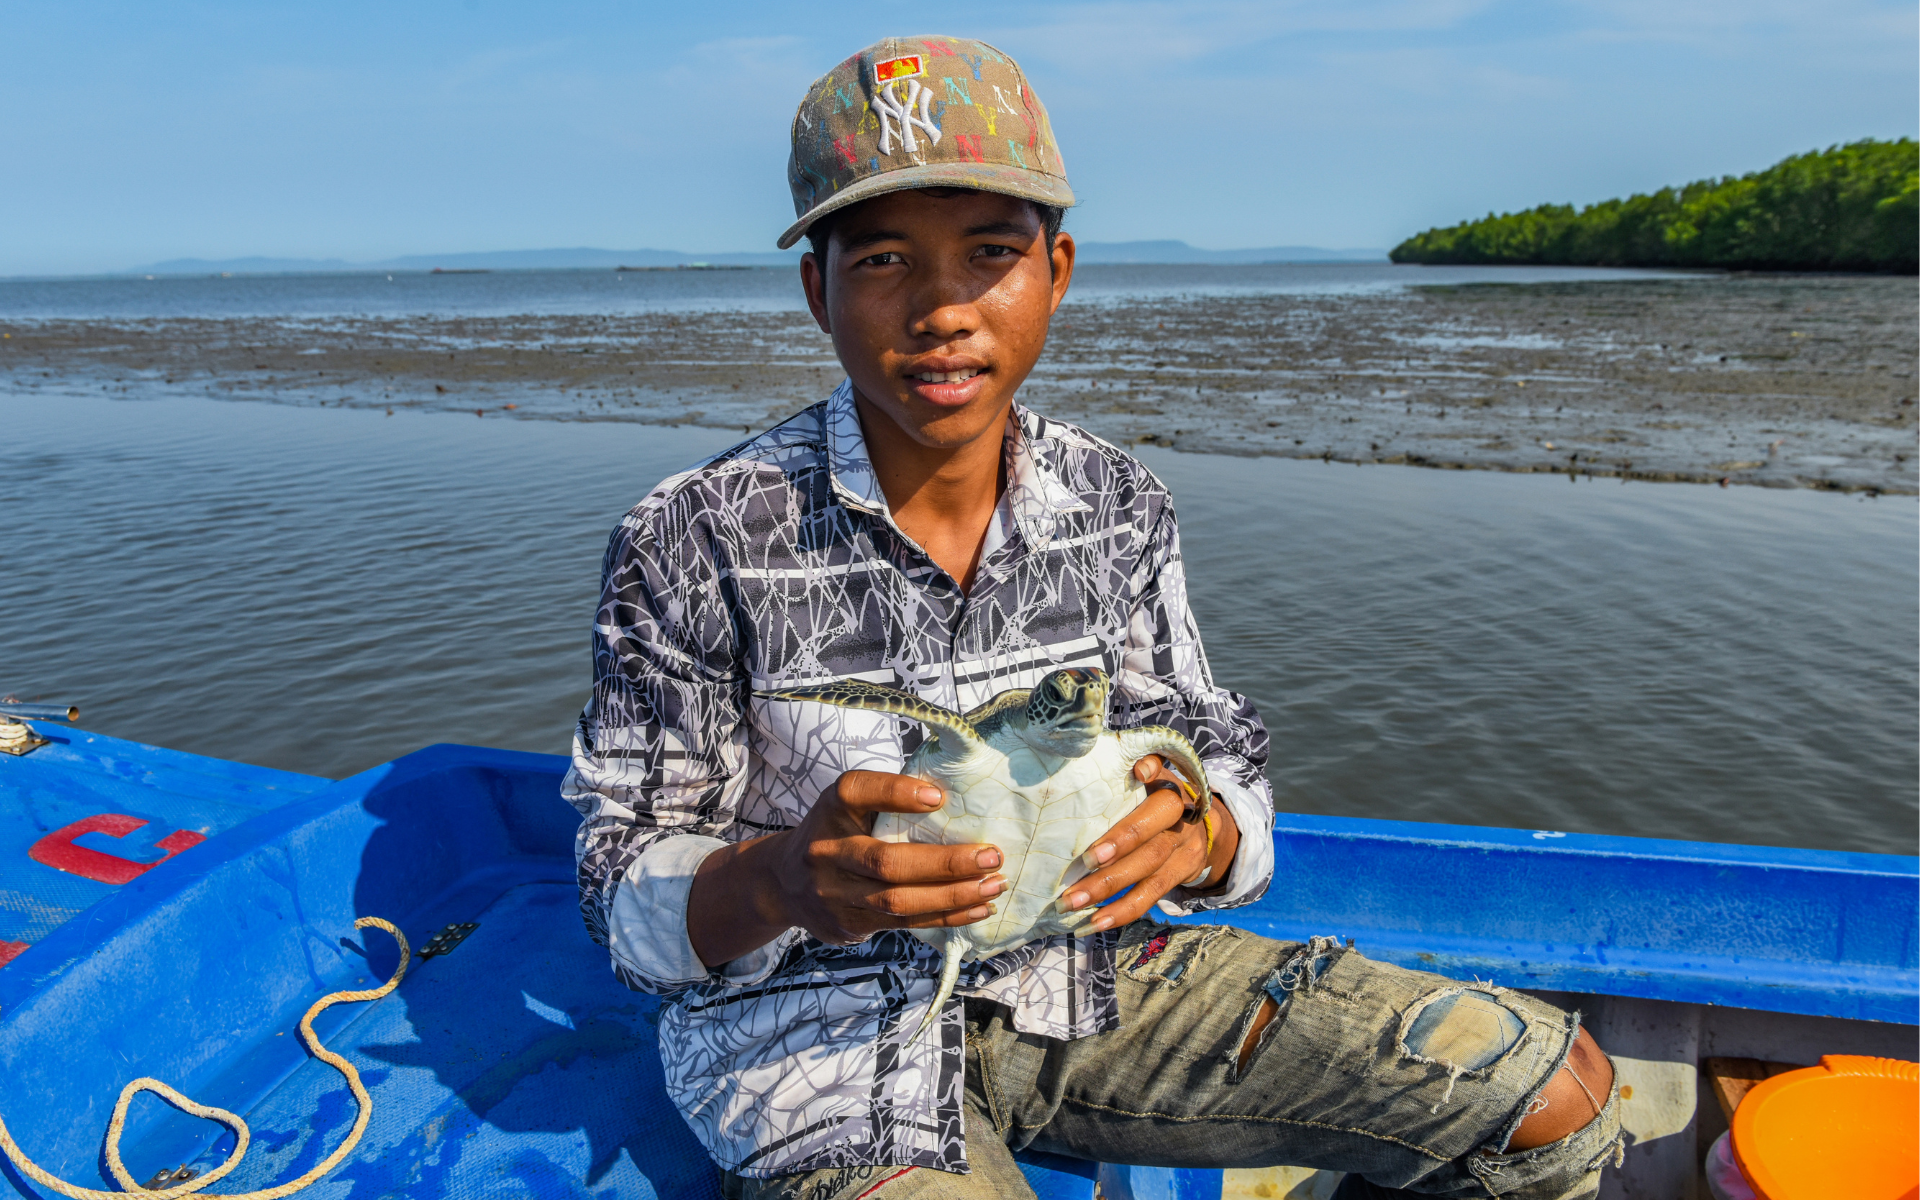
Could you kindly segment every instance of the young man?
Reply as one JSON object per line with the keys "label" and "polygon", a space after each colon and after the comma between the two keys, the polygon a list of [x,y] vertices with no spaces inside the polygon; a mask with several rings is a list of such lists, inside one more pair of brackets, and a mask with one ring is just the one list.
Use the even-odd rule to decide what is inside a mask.
{"label": "young man", "polygon": [[[884,41],[847,60],[809,89],[792,126],[791,184],[798,218],[779,245],[810,239],[801,274],[813,316],[832,339],[848,378],[826,401],[654,489],[612,536],[596,626],[594,695],[580,723],[566,794],[584,816],[578,839],[583,913],[627,985],[666,996],[659,1028],[668,1088],[736,1197],[993,1197],[1029,1194],[1011,1155],[1026,1146],[1093,1160],[1183,1166],[1311,1165],[1350,1172],[1345,1194],[1555,1197],[1589,1194],[1619,1138],[1611,1065],[1571,1016],[1524,995],[1377,964],[1327,938],[1287,945],[1226,928],[1142,919],[1233,906],[1258,898],[1274,869],[1265,729],[1246,699],[1214,686],[1188,605],[1173,508],[1161,483],[1123,451],[1014,403],[1072,277],[1075,246],[1058,221],[1073,199],[1044,109],[1014,62],[984,43],[933,37]],[[1106,902],[1088,935],[1053,937],[967,966],[959,992],[922,1034],[940,959],[904,930],[982,920],[1005,885],[996,846],[889,845],[868,836],[876,812],[925,812],[946,800],[937,787],[897,773],[920,735],[892,715],[756,698],[755,692],[849,678],[892,684],[958,711],[1072,665],[1101,666],[1113,679],[1111,726],[1172,725],[1193,741],[1215,791],[1214,820],[1193,821],[1176,788],[1159,789],[1094,848],[1102,866],[1067,896],[1069,907]],[[1151,758],[1136,768],[1142,780],[1173,776]]]}

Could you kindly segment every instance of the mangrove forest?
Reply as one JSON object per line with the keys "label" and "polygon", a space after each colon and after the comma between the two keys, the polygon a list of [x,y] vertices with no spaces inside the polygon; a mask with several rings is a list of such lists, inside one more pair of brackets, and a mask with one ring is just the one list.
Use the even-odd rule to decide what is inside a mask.
{"label": "mangrove forest", "polygon": [[1395,263],[1450,264],[1529,264],[1718,268],[1752,270],[1914,272],[1920,268],[1920,146],[1906,138],[1891,141],[1865,140],[1790,157],[1767,169],[1737,177],[1704,180],[1578,208],[1552,204],[1422,232],[1396,246],[1389,255]]}

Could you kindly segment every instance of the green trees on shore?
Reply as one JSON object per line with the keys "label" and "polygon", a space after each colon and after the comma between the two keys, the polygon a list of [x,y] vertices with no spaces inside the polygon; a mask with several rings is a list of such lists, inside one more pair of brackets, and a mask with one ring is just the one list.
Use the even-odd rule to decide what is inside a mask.
{"label": "green trees on shore", "polygon": [[1581,208],[1553,204],[1418,233],[1390,251],[1393,262],[1439,264],[1536,264],[1903,272],[1920,270],[1920,149],[1913,140],[1879,141],[1870,139],[1790,157],[1761,172],[1696,182]]}

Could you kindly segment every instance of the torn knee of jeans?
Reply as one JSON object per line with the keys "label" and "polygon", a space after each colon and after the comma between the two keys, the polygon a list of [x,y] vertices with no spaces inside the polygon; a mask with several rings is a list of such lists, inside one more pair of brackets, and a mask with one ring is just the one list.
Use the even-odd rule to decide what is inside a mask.
{"label": "torn knee of jeans", "polygon": [[1527,1119],[1548,1108],[1548,1102],[1545,1093],[1561,1069],[1567,1065],[1580,1030],[1581,1014],[1577,1011],[1562,1013],[1561,1038],[1558,1049],[1551,1062],[1551,1066],[1502,1128],[1479,1152],[1483,1155],[1505,1155],[1509,1153],[1511,1139]]}
{"label": "torn knee of jeans", "polygon": [[[1271,973],[1259,996],[1242,1019],[1233,1069],[1234,1080],[1244,1077],[1258,1051],[1270,1040],[1281,1019],[1287,1012],[1296,993],[1311,991],[1350,944],[1343,946],[1337,938],[1320,936],[1313,938]],[[1263,1016],[1270,1005],[1273,1012]]]}
{"label": "torn knee of jeans", "polygon": [[1311,992],[1345,949],[1335,937],[1315,936],[1271,974],[1265,985],[1265,990],[1283,1012],[1295,992]]}
{"label": "torn knee of jeans", "polygon": [[1230,1080],[1235,1083],[1244,1078],[1258,1053],[1271,1040],[1278,1025],[1281,1008],[1271,997],[1263,993],[1259,994],[1240,1022],[1234,1043],[1238,1048],[1230,1064]]}
{"label": "torn knee of jeans", "polygon": [[1438,1103],[1447,1102],[1460,1075],[1483,1072],[1519,1047],[1528,1032],[1527,1020],[1499,999],[1501,989],[1486,985],[1445,988],[1424,996],[1404,1014],[1398,1038],[1398,1049],[1414,1061],[1448,1070],[1448,1088]]}

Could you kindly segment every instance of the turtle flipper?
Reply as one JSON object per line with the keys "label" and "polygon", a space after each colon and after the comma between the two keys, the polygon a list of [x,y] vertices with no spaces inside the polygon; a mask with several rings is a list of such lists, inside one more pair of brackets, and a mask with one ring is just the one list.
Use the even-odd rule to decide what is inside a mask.
{"label": "turtle flipper", "polygon": [[756,697],[773,700],[817,702],[855,709],[890,713],[918,721],[930,728],[940,739],[953,738],[950,747],[966,751],[984,744],[964,717],[951,710],[894,687],[857,680],[840,680],[829,683],[796,688],[753,692]]}
{"label": "turtle flipper", "polygon": [[956,985],[966,948],[965,939],[950,933],[944,948],[944,959],[940,982],[930,1007],[911,1040],[917,1040],[942,1012]]}
{"label": "turtle flipper", "polygon": [[1144,726],[1116,733],[1129,768],[1141,758],[1151,754],[1158,755],[1176,768],[1198,792],[1196,799],[1200,816],[1211,808],[1212,795],[1205,771],[1190,741],[1178,731],[1166,726]]}

